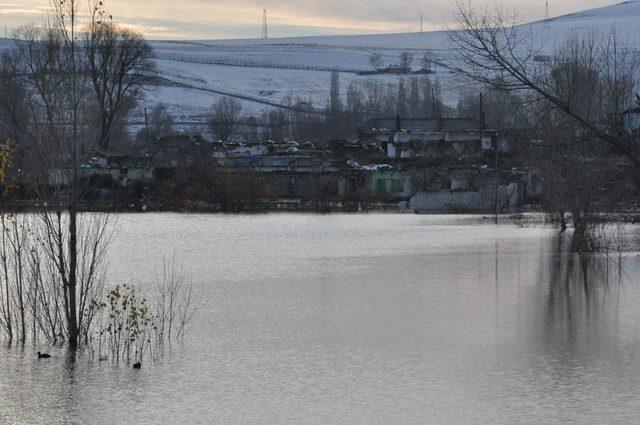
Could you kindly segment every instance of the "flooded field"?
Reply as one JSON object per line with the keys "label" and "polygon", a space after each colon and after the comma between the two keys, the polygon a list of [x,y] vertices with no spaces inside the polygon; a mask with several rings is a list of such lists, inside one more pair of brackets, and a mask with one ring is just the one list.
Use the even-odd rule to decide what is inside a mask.
{"label": "flooded field", "polygon": [[[202,295],[202,304],[183,346],[174,346],[158,364],[145,364],[141,370],[92,361],[81,354],[73,365],[66,364],[64,348],[5,345],[0,346],[0,423],[75,423],[366,424],[471,424],[640,423],[640,260],[637,249],[583,257],[567,254],[555,229],[504,223],[497,226],[481,217],[454,216],[277,214],[248,216],[148,214],[119,216],[117,237],[110,247],[108,284],[131,283],[144,290],[162,268],[163,260],[175,256]],[[44,347],[54,358],[40,362],[34,352]],[[633,243],[640,228],[626,227],[628,241]]]}

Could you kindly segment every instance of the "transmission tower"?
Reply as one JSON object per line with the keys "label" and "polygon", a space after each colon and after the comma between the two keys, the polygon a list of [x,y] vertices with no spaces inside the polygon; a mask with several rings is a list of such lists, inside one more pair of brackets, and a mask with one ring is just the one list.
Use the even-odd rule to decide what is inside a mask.
{"label": "transmission tower", "polygon": [[549,13],[549,4],[548,0],[545,4],[545,9],[544,26],[545,28],[549,28],[549,22],[550,18]]}
{"label": "transmission tower", "polygon": [[267,16],[267,11],[265,8],[263,11],[263,15],[262,34],[262,39],[268,39],[269,37],[268,25]]}

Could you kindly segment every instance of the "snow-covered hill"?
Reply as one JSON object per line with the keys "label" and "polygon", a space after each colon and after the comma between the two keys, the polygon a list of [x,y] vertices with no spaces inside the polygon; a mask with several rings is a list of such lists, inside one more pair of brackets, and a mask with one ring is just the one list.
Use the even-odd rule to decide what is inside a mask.
{"label": "snow-covered hill", "polygon": [[[446,61],[450,55],[447,46],[447,35],[443,30],[438,32],[376,35],[303,37],[262,40],[258,39],[180,42],[154,42],[159,72],[170,81],[193,87],[162,87],[153,89],[148,96],[149,104],[161,101],[171,105],[175,113],[185,119],[201,119],[208,107],[224,93],[244,97],[245,112],[259,113],[271,104],[277,104],[290,97],[302,97],[312,99],[318,106],[325,102],[329,88],[331,69],[340,70],[343,89],[354,79],[369,78],[356,75],[354,71],[369,69],[369,58],[373,52],[381,53],[386,64],[396,63],[401,52],[407,49],[419,57],[426,48],[432,50],[437,58]],[[635,43],[640,40],[640,0],[634,0],[610,6],[553,18],[549,20],[523,24],[551,46],[573,31],[609,31],[613,26]],[[468,89],[469,83],[454,75],[447,68],[439,67],[437,76],[445,88],[450,101],[454,104],[459,91]],[[391,82],[399,77],[392,76],[372,77]],[[260,103],[247,98],[266,102]]]}
{"label": "snow-covered hill", "polygon": [[[398,77],[390,76],[365,77],[357,75],[356,71],[370,69],[369,58],[374,51],[380,53],[386,65],[397,63],[399,54],[406,49],[418,57],[427,49],[432,50],[438,60],[447,61],[451,56],[447,46],[447,35],[443,30],[438,32],[376,35],[303,37],[261,40],[257,39],[233,40],[153,42],[158,70],[164,81],[162,86],[149,87],[146,97],[145,107],[150,107],[159,102],[167,103],[178,120],[187,121],[202,121],[209,107],[222,96],[229,95],[242,99],[245,113],[258,114],[265,109],[283,103],[286,99],[299,97],[310,99],[318,106],[323,106],[329,90],[331,70],[339,70],[343,89],[352,81],[365,78],[374,78],[384,81],[396,81]],[[551,47],[573,31],[609,30],[614,26],[633,42],[640,43],[640,0],[633,0],[611,6],[589,10],[523,25],[537,34],[540,40],[546,40]],[[461,90],[468,90],[472,84],[441,66],[437,70],[437,76],[445,90],[447,100],[454,105]],[[0,40],[0,48],[9,44]]]}
{"label": "snow-covered hill", "polygon": [[595,27],[600,28],[606,28],[614,25],[630,35],[637,37],[640,31],[638,18],[640,18],[640,1],[636,0],[629,0],[615,5],[601,8],[587,10],[550,19],[551,28],[564,30],[576,28],[586,29]]}

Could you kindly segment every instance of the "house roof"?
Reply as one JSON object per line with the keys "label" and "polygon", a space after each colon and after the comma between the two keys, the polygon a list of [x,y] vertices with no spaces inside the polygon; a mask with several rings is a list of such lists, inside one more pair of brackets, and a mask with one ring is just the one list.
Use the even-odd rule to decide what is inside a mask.
{"label": "house roof", "polygon": [[397,130],[399,125],[400,129],[408,131],[465,131],[480,130],[482,126],[480,122],[474,118],[383,118],[375,118],[368,121],[367,126],[370,130],[378,131],[387,130],[392,131]]}

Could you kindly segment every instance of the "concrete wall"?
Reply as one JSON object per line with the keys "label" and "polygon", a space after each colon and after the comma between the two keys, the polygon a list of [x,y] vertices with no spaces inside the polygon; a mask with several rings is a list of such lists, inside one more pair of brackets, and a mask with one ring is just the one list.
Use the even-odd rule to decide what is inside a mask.
{"label": "concrete wall", "polygon": [[410,200],[410,207],[416,212],[446,212],[471,211],[480,210],[482,205],[482,197],[480,192],[419,192]]}
{"label": "concrete wall", "polygon": [[[495,190],[490,187],[486,187],[478,191],[463,191],[419,192],[412,198],[409,205],[415,212],[422,213],[440,213],[463,212],[491,212],[495,211]],[[500,186],[498,192],[498,203],[502,211],[515,211],[520,204],[519,187],[515,182],[507,186]]]}
{"label": "concrete wall", "polygon": [[338,196],[338,191],[339,177],[333,174],[327,175],[303,174],[274,174],[266,173],[260,176],[264,184],[279,197],[285,199],[292,199],[315,200],[328,197],[334,197]]}
{"label": "concrete wall", "polygon": [[392,170],[388,170],[384,171],[378,171],[372,175],[370,190],[378,195],[384,195],[389,199],[401,197],[406,198],[411,196],[415,193],[411,183],[411,178],[409,174],[404,172]]}

